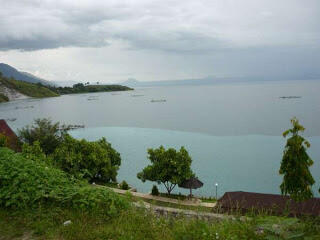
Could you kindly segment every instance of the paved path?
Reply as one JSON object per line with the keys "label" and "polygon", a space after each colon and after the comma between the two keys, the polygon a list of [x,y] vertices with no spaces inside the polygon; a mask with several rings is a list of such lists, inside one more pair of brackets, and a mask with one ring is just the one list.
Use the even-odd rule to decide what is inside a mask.
{"label": "paved path", "polygon": [[[134,192],[130,191],[130,192],[133,196],[141,198],[150,200],[154,200],[164,202],[182,205],[189,206],[193,206],[197,207],[198,206],[205,207],[209,207],[211,208],[216,206],[216,203],[200,202],[195,201],[191,200],[181,200],[163,197],[159,196],[155,196],[148,194],[138,192]],[[127,190],[121,190],[121,189],[106,187],[120,194],[126,194]]]}

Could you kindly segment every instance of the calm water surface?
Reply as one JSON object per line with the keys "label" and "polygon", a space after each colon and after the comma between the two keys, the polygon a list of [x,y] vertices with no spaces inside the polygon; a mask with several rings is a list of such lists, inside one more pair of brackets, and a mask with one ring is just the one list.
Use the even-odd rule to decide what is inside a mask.
{"label": "calm water surface", "polygon": [[[296,116],[307,129],[305,135],[311,143],[309,153],[315,163],[311,170],[317,182],[315,188],[319,188],[320,176],[320,93],[320,81],[293,81],[289,82],[253,83],[199,86],[159,87],[155,88],[143,88],[128,92],[67,95],[55,98],[39,99],[30,99],[0,104],[0,118],[18,118],[8,124],[15,129],[20,128],[32,122],[34,118],[43,117],[49,117],[53,120],[68,124],[84,124],[87,129],[80,129],[72,132],[72,136],[93,140],[105,136],[122,155],[122,164],[118,177],[119,181],[125,179],[139,190],[149,192],[153,183],[142,183],[136,178],[136,174],[148,163],[146,151],[150,147],[157,147],[161,145],[179,148],[185,146],[193,159],[193,169],[204,183],[204,187],[195,192],[200,195],[214,195],[214,183],[218,181],[220,196],[223,192],[236,190],[278,193],[281,180],[278,173],[285,140],[281,137],[281,133],[290,126],[290,118]],[[297,99],[280,99],[279,96],[302,96]],[[166,102],[150,102],[159,99],[166,99]]]}

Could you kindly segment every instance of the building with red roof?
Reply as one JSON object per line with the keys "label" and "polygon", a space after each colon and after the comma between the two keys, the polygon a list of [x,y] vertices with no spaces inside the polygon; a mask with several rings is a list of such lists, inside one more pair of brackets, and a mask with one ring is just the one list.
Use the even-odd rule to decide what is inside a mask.
{"label": "building with red roof", "polygon": [[20,149],[19,140],[17,136],[13,130],[9,127],[5,120],[1,119],[0,120],[0,135],[4,135],[2,136],[6,137],[7,143],[7,147],[8,147],[16,151],[19,151]]}

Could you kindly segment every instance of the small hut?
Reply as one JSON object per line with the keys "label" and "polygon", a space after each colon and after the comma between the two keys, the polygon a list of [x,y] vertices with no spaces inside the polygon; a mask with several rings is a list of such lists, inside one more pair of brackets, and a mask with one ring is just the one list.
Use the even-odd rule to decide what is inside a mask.
{"label": "small hut", "polygon": [[16,151],[20,151],[19,139],[18,138],[14,131],[8,126],[5,120],[1,119],[0,120],[0,136],[3,135],[7,140],[7,147],[8,147]]}
{"label": "small hut", "polygon": [[193,177],[184,181],[180,184],[179,183],[179,187],[186,188],[190,189],[190,197],[192,197],[192,189],[196,189],[202,187],[203,185],[203,183],[195,177]]}

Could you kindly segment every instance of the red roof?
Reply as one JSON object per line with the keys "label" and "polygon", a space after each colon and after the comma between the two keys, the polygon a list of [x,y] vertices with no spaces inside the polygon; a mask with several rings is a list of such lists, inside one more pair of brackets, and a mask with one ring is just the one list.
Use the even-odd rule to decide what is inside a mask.
{"label": "red roof", "polygon": [[0,133],[1,133],[9,138],[17,138],[16,134],[14,132],[7,124],[5,120],[1,119],[0,122]]}
{"label": "red roof", "polygon": [[243,212],[248,211],[252,209],[257,210],[268,210],[274,213],[279,214],[288,213],[295,216],[298,215],[305,215],[320,216],[320,198],[313,198],[303,202],[299,203],[294,201],[288,197],[280,195],[274,194],[266,194],[258,193],[244,192],[238,191],[240,192],[226,192],[220,200],[219,198],[218,204],[221,208],[227,211],[234,210],[240,210]]}

